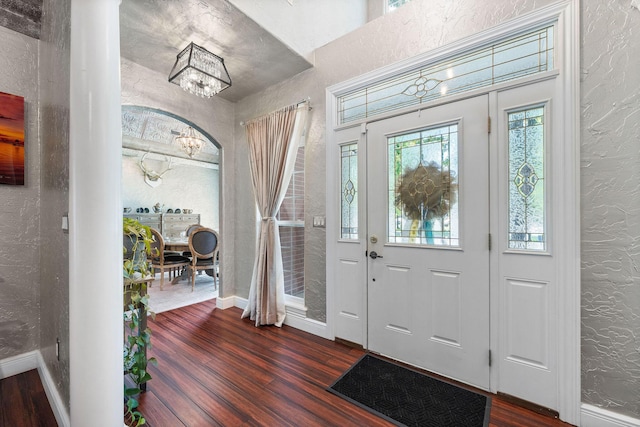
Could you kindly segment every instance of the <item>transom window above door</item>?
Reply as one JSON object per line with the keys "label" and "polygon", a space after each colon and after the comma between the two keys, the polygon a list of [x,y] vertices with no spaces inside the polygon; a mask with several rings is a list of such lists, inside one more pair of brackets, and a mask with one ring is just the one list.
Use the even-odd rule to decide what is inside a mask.
{"label": "transom window above door", "polygon": [[548,25],[529,32],[490,43],[447,59],[438,61],[382,80],[337,97],[337,124],[341,125],[359,121],[415,105],[424,104],[435,99],[493,85],[533,74],[554,70],[554,25]]}

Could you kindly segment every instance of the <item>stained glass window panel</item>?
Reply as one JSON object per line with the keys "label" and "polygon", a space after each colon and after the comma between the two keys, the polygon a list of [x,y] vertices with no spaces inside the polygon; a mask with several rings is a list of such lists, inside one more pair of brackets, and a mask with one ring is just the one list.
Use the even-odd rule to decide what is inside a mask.
{"label": "stained glass window panel", "polygon": [[340,147],[341,153],[340,159],[341,163],[341,201],[340,205],[341,213],[341,239],[358,239],[358,180],[357,143],[343,145]]}
{"label": "stained glass window panel", "polygon": [[418,131],[388,138],[388,242],[395,243],[417,245],[450,246],[459,246],[458,205],[457,201],[458,149],[458,124],[452,124]]}
{"label": "stained glass window panel", "polygon": [[549,26],[528,33],[497,42],[440,62],[428,64],[423,67],[402,73],[338,97],[338,123],[342,124],[360,120],[410,106],[425,103],[439,98],[488,86],[553,69],[554,41],[554,26]]}
{"label": "stained glass window panel", "polygon": [[509,158],[509,249],[542,251],[546,250],[545,217],[545,176],[544,151],[545,147],[544,134],[544,107],[536,107],[510,113],[508,115]]}

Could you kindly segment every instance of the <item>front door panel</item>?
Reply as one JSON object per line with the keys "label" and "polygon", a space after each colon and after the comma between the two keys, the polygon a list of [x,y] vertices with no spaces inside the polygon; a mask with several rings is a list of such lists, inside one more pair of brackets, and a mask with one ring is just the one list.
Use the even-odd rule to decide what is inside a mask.
{"label": "front door panel", "polygon": [[373,351],[485,389],[489,389],[489,255],[488,240],[489,226],[487,96],[480,96],[369,124],[367,135],[367,181],[368,279],[368,348]]}

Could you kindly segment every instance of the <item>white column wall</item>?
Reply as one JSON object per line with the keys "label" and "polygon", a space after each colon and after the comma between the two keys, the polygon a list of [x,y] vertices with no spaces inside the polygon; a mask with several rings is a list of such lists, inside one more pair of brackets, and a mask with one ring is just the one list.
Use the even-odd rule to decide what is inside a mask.
{"label": "white column wall", "polygon": [[121,153],[119,0],[71,0],[70,98],[70,145],[69,220],[70,282],[69,289],[70,311],[70,401],[71,425],[122,426],[123,406],[122,344],[123,336],[121,254]]}

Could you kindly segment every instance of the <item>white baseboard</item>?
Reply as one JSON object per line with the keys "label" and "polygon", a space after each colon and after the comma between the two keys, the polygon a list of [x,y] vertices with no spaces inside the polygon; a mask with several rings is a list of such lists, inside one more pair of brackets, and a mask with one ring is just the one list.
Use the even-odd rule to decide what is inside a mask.
{"label": "white baseboard", "polygon": [[[290,310],[287,306],[287,314],[285,318],[284,324],[324,338],[328,338],[326,323],[321,322],[305,317],[300,310],[292,309]],[[218,307],[225,309],[234,306],[244,310],[248,304],[248,299],[236,296],[232,296],[224,299],[223,301],[217,300]],[[232,301],[234,305],[230,305]]]}
{"label": "white baseboard", "polygon": [[634,418],[616,413],[596,406],[582,403],[581,408],[581,427],[636,427],[640,426],[640,419]]}
{"label": "white baseboard", "polygon": [[216,307],[223,310],[233,307],[235,307],[235,301],[236,297],[234,296],[230,296],[232,297],[221,298],[223,297],[217,297],[216,300]]}
{"label": "white baseboard", "polygon": [[234,302],[235,306],[244,310],[248,305],[248,300],[249,299],[236,296],[234,298]]}
{"label": "white baseboard", "polygon": [[307,311],[307,307],[301,304],[290,303],[286,305],[286,315],[284,324],[309,333],[328,339],[326,323],[311,319],[306,316]]}
{"label": "white baseboard", "polygon": [[0,379],[4,379],[12,376],[26,372],[30,370],[38,368],[38,359],[39,351],[36,350],[0,360]]}
{"label": "white baseboard", "polygon": [[40,351],[37,350],[0,360],[0,379],[6,378],[33,370],[37,368],[44,389],[57,422],[59,426],[66,427],[70,426],[70,422],[68,412],[66,406],[61,398],[59,393],[45,363]]}
{"label": "white baseboard", "polygon": [[329,339],[327,332],[327,328],[325,323],[312,319],[305,317],[300,316],[295,313],[288,311],[285,319],[284,324],[320,337],[324,338]]}
{"label": "white baseboard", "polygon": [[67,408],[62,399],[44,360],[40,352],[38,352],[38,370],[45,392],[47,396],[53,412],[59,426],[66,427],[70,427],[70,420]]}

